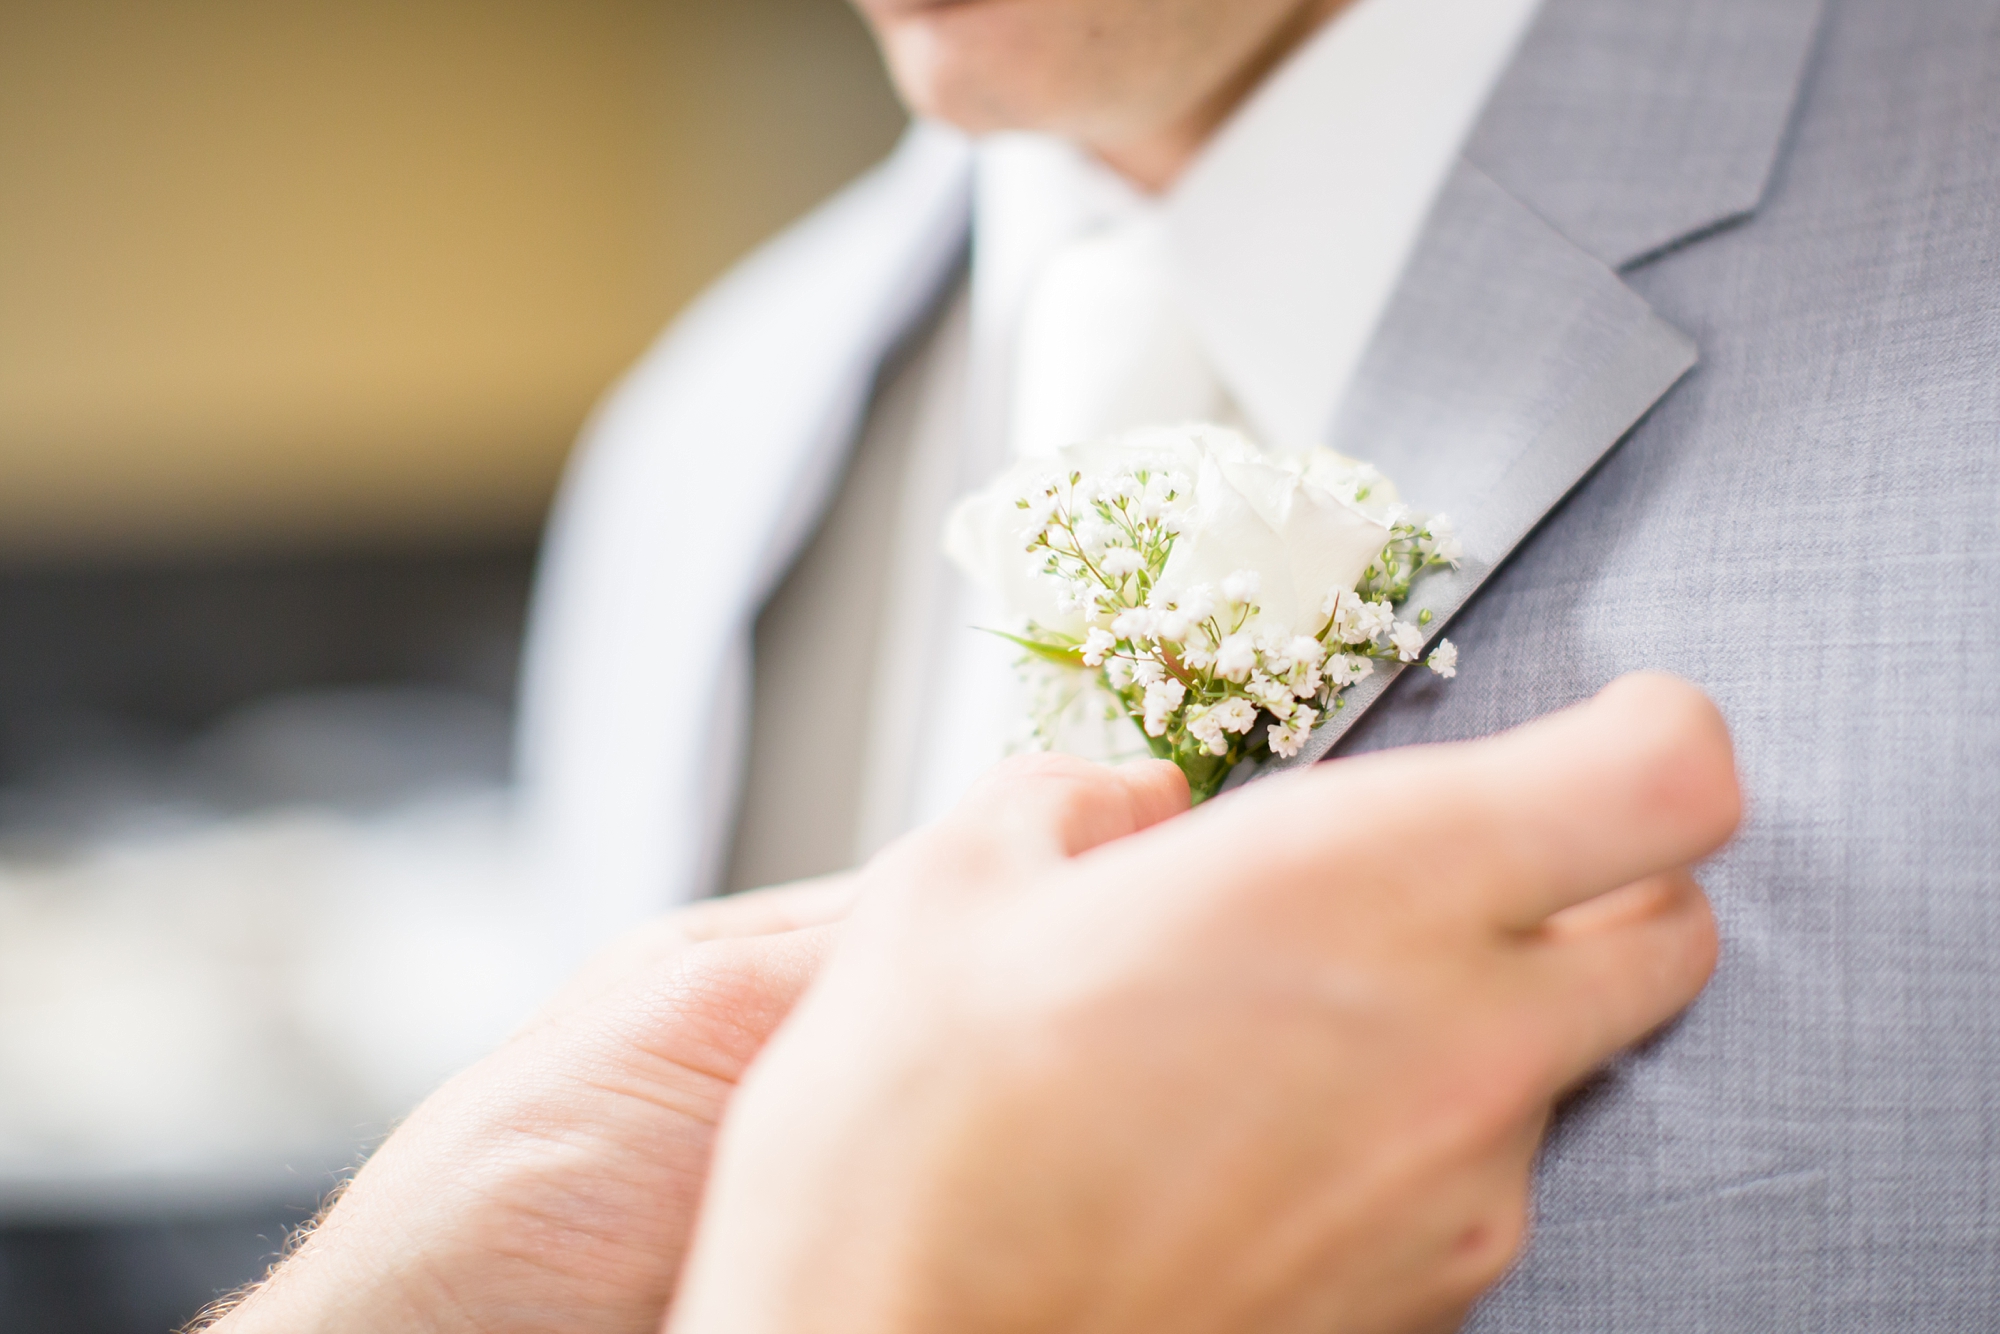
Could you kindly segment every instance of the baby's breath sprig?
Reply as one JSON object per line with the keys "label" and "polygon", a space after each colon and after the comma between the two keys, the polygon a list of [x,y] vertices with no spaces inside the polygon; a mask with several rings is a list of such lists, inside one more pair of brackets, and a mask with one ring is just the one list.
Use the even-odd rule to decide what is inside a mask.
{"label": "baby's breath sprig", "polygon": [[[1248,569],[1168,595],[1162,582],[1177,539],[1192,520],[1188,477],[1174,470],[1137,466],[1096,477],[1079,470],[1042,477],[1016,500],[1028,552],[1041,555],[1041,573],[1059,585],[1059,609],[1087,627],[1080,638],[1030,622],[1024,634],[1007,636],[1038,660],[1091,675],[1110,698],[1110,707],[1138,727],[1154,755],[1174,761],[1186,774],[1197,803],[1214,794],[1238,762],[1266,754],[1297,755],[1316,723],[1343,704],[1342,693],[1372,674],[1378,661],[1409,663],[1421,656],[1427,612],[1415,624],[1396,619],[1395,611],[1422,572],[1460,561],[1460,544],[1444,516],[1425,519],[1395,505],[1380,518],[1391,537],[1352,587],[1328,590],[1316,634],[1267,628],[1259,623],[1259,573]],[[1044,715],[1035,719],[1037,740],[1049,745],[1060,714],[1075,705],[1076,690],[1043,691]],[[1428,667],[1444,678],[1456,675],[1457,649],[1444,639],[1428,657]],[[1341,499],[1367,501],[1365,480]]]}

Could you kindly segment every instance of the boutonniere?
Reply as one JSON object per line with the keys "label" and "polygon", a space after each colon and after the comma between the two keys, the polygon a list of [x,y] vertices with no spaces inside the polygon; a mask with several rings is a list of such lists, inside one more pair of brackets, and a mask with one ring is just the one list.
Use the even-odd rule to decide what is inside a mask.
{"label": "boutonniere", "polygon": [[[1033,744],[1056,748],[1077,719],[1131,726],[1152,753],[1181,767],[1197,802],[1215,794],[1236,764],[1265,755],[1295,756],[1318,721],[1343,706],[1342,692],[1371,675],[1378,661],[1413,663],[1422,655],[1427,612],[1412,624],[1395,612],[1424,570],[1458,563],[1460,548],[1445,517],[1414,514],[1376,469],[1324,449],[1293,456],[1264,452],[1237,432],[1207,424],[1142,430],[1016,466],[956,508],[947,527],[947,552],[968,575],[997,592],[1014,625],[999,632],[1020,647],[1034,705]],[[1439,676],[1455,676],[1458,650],[1441,639],[1426,661]]]}

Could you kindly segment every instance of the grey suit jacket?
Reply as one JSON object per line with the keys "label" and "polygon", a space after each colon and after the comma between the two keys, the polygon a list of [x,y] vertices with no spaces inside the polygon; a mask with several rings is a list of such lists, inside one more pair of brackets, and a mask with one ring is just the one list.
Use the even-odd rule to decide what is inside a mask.
{"label": "grey suit jacket", "polygon": [[[1418,586],[1464,654],[1457,680],[1377,674],[1317,736],[1308,757],[1489,733],[1577,700],[1628,669],[1665,668],[1705,685],[1733,724],[1750,811],[1742,836],[1704,871],[1725,936],[1720,974],[1686,1019],[1602,1076],[1564,1109],[1541,1167],[1535,1235],[1519,1269],[1473,1318],[1481,1334],[2000,1330],[2000,420],[2000,0],[1549,0],[1440,199],[1328,440],[1385,468],[1415,505],[1456,517],[1470,553],[1460,574]],[[696,882],[703,835],[726,827],[728,734],[740,725],[750,617],[806,536],[859,424],[874,367],[925,318],[963,260],[969,186],[963,149],[925,130],[893,161],[737,272],[661,344],[606,407],[568,483],[536,612],[524,729],[529,799],[587,857],[612,848],[631,902]],[[727,526],[660,520],[660,498],[690,486],[736,499]],[[719,740],[690,746],[685,721],[702,691]],[[699,565],[701,614],[664,620]]]}
{"label": "grey suit jacket", "polygon": [[[2000,1330],[2000,3],[1988,0],[1799,0],[1551,0],[1449,188],[1335,432],[1335,446],[1378,461],[1424,504],[1462,513],[1476,549],[1463,578],[1433,595],[1465,657],[1455,682],[1408,674],[1323,742],[1345,753],[1491,732],[1573,701],[1632,668],[1665,668],[1705,685],[1733,725],[1750,813],[1740,838],[1703,871],[1725,936],[1719,975],[1688,1016],[1570,1102],[1543,1157],[1530,1252],[1472,1322],[1480,1332]],[[1644,417],[1592,471],[1589,457],[1639,413]]]}

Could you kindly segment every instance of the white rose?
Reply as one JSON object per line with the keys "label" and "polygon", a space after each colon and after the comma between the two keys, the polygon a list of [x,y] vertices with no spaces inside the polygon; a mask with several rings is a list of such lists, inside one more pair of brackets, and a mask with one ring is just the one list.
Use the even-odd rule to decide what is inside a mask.
{"label": "white rose", "polygon": [[1317,448],[1297,459],[1307,480],[1332,493],[1386,526],[1408,511],[1395,484],[1372,465],[1323,448]]}
{"label": "white rose", "polygon": [[1200,424],[1143,430],[1065,449],[1054,458],[1021,463],[957,506],[947,525],[946,552],[968,576],[997,592],[1011,613],[1079,640],[1088,628],[1081,611],[1064,607],[1062,585],[1043,572],[1045,553],[1025,550],[1037,513],[1020,509],[1017,502],[1048,474],[1109,478],[1138,469],[1185,478],[1180,531],[1159,582],[1158,593],[1175,601],[1204,587],[1218,588],[1241,571],[1258,575],[1256,632],[1275,635],[1315,634],[1323,623],[1327,596],[1334,588],[1351,589],[1388,540],[1389,529],[1328,487],[1351,482],[1356,466],[1327,450],[1293,457],[1266,454],[1236,431]]}
{"label": "white rose", "polygon": [[1313,480],[1308,468],[1315,458],[1266,455],[1235,433],[1215,433],[1206,439],[1195,480],[1192,510],[1161,577],[1160,591],[1171,599],[1200,584],[1219,585],[1237,571],[1254,571],[1259,577],[1257,631],[1276,636],[1313,635],[1323,626],[1325,597],[1335,588],[1351,589],[1390,538],[1389,528]]}

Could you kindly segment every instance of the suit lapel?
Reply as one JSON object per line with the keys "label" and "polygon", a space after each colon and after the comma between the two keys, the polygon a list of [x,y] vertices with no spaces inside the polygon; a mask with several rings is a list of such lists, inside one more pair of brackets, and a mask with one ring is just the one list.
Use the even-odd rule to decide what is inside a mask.
{"label": "suit lapel", "polygon": [[598,410],[566,479],[544,548],[524,664],[520,737],[520,794],[534,851],[560,870],[563,920],[581,940],[595,941],[669,902],[707,892],[733,810],[747,708],[751,620],[810,532],[857,434],[879,365],[931,310],[964,263],[970,204],[970,149],[958,135],[919,126],[892,158],[737,268],[685,314]]}
{"label": "suit lapel", "polygon": [[[1534,528],[1697,361],[1694,342],[1660,318],[1618,275],[1753,212],[1773,167],[1819,16],[1821,0],[1550,0],[1439,198],[1411,261],[1337,414],[1328,444],[1379,465],[1418,509],[1453,516],[1466,544],[1462,567],[1420,580],[1405,615],[1430,613],[1433,638]],[[1390,667],[1352,689],[1298,757],[1265,768],[1288,768],[1322,759],[1400,675]]]}
{"label": "suit lapel", "polygon": [[1464,156],[1592,256],[1614,269],[1626,270],[1753,213],[1766,192],[1822,17],[1824,0],[1547,0],[1519,55],[1502,79]]}

